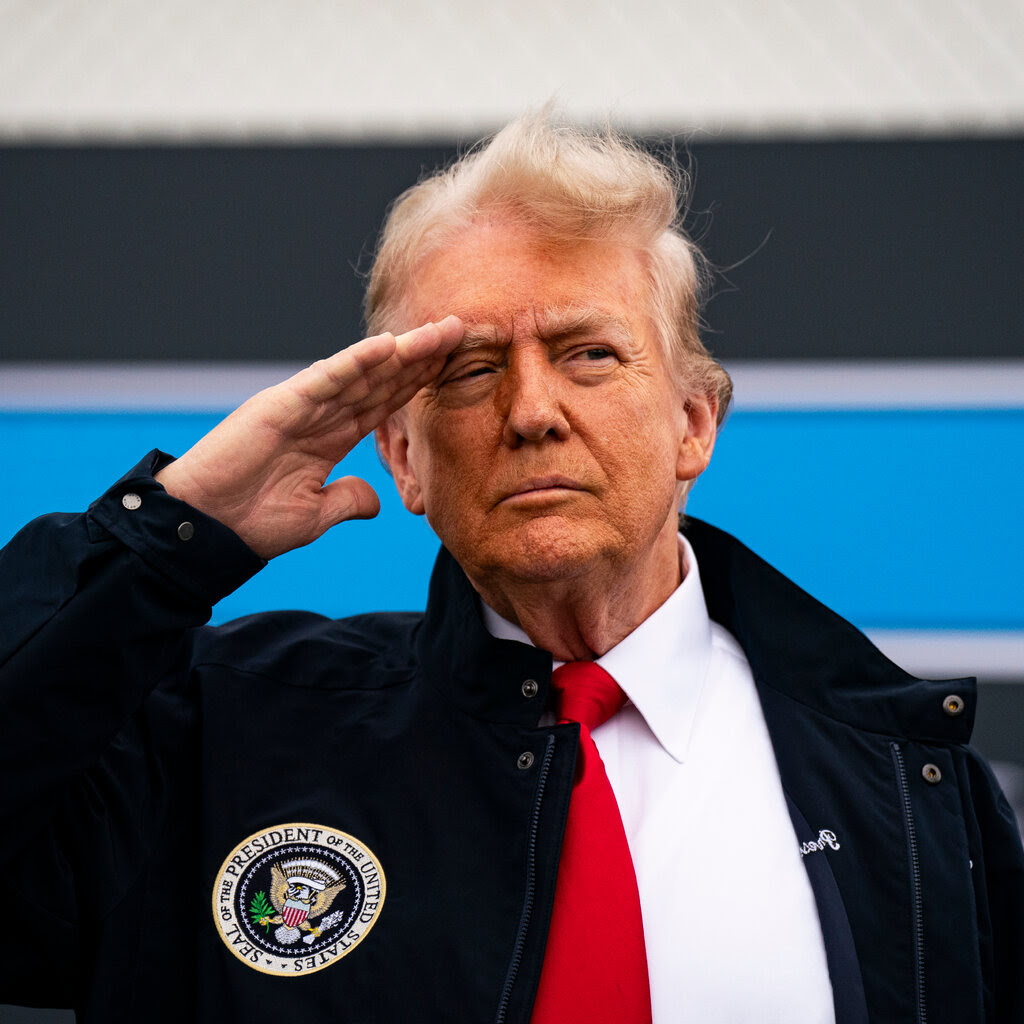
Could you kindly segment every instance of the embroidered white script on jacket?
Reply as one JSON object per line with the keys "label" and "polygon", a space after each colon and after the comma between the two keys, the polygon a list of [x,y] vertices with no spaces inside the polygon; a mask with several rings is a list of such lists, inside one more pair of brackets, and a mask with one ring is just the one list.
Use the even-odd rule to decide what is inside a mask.
{"label": "embroidered white script on jacket", "polygon": [[840,845],[834,832],[825,828],[819,831],[817,840],[805,842],[801,844],[800,851],[801,857],[810,853],[822,851],[826,846],[834,850],[838,850]]}

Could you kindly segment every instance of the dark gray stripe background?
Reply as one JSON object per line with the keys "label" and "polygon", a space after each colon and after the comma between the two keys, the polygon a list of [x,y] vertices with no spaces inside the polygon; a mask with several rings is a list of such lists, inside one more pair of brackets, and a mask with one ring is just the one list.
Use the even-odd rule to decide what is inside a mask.
{"label": "dark gray stripe background", "polygon": [[[0,361],[308,361],[361,336],[359,265],[364,269],[387,203],[423,172],[451,158],[455,146],[5,146],[0,155]],[[698,143],[689,150],[696,177],[691,226],[721,270],[707,312],[709,345],[724,359],[1009,359],[1021,357],[1024,316],[1018,243],[1024,219],[1024,139]]]}

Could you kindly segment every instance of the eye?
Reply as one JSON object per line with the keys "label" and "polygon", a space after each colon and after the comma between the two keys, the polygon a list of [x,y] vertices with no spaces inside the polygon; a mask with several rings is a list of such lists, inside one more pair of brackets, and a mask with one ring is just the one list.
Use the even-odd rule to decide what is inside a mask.
{"label": "eye", "polygon": [[570,378],[581,384],[598,384],[608,379],[621,364],[620,350],[615,346],[597,343],[592,340],[588,342],[581,339],[580,343],[573,346],[562,357],[563,372]]}
{"label": "eye", "polygon": [[474,362],[454,369],[441,383],[446,384],[455,384],[475,379],[495,372],[495,367],[487,363]]}
{"label": "eye", "polygon": [[609,346],[591,344],[579,346],[569,353],[570,361],[585,365],[607,363],[617,360],[617,352]]}
{"label": "eye", "polygon": [[452,380],[460,380],[473,378],[489,374],[494,372],[494,367],[487,365],[475,365],[459,371],[453,375]]}

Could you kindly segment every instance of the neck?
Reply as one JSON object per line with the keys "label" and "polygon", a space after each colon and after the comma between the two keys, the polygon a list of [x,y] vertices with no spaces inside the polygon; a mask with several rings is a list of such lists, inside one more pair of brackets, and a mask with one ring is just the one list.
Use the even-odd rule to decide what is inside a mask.
{"label": "neck", "polygon": [[674,524],[660,533],[655,544],[639,562],[622,567],[602,563],[570,578],[535,581],[495,578],[484,581],[471,580],[482,599],[497,613],[522,628],[535,645],[550,652],[557,661],[591,660],[604,654],[628,635],[666,601],[682,580],[676,528]]}

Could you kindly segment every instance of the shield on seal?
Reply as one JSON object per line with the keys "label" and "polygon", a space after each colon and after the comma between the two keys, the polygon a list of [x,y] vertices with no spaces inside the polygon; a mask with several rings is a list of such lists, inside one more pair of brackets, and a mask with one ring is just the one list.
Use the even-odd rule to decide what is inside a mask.
{"label": "shield on seal", "polygon": [[285,924],[291,928],[296,928],[307,918],[309,911],[309,905],[300,901],[290,899],[285,901],[282,910],[282,917]]}

